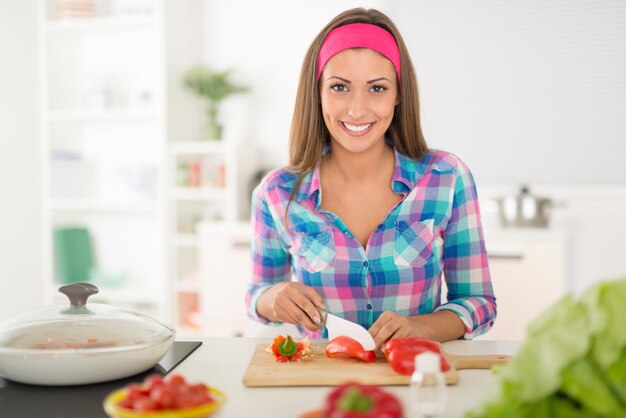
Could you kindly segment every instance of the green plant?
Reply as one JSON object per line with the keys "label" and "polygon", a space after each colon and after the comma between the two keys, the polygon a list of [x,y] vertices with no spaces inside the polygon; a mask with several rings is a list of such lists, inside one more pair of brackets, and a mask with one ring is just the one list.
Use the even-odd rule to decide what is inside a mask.
{"label": "green plant", "polygon": [[208,106],[207,110],[210,132],[216,139],[220,137],[221,128],[217,121],[220,103],[225,99],[231,95],[248,91],[247,87],[234,84],[230,81],[231,70],[219,71],[214,71],[202,65],[198,65],[190,69],[185,73],[184,80],[184,85],[198,95],[208,101]]}

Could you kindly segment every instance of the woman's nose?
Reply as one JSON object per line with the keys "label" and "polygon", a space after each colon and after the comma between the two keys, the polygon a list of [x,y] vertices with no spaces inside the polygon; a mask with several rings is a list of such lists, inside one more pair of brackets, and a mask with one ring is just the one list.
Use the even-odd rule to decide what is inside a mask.
{"label": "woman's nose", "polygon": [[367,113],[367,107],[366,98],[359,94],[354,94],[351,99],[349,105],[348,111],[348,115],[356,120],[365,117]]}

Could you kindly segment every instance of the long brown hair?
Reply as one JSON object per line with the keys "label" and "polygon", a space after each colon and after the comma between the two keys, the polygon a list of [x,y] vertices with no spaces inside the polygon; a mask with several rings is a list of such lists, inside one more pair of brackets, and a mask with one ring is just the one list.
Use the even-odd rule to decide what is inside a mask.
{"label": "long brown hair", "polygon": [[393,35],[399,48],[402,74],[399,87],[399,102],[395,110],[393,119],[386,133],[395,149],[399,152],[416,160],[424,155],[428,148],[422,133],[419,111],[419,98],[415,72],[405,44],[397,28],[386,15],[375,9],[354,8],[341,13],[328,23],[314,39],[305,56],[301,70],[290,134],[289,152],[290,156],[289,170],[300,175],[293,188],[285,213],[286,217],[289,206],[301,184],[304,174],[313,170],[320,159],[325,146],[330,142],[330,135],[325,125],[321,106],[319,85],[316,72],[319,50],[328,33],[335,28],[353,23],[367,23],[381,27]]}

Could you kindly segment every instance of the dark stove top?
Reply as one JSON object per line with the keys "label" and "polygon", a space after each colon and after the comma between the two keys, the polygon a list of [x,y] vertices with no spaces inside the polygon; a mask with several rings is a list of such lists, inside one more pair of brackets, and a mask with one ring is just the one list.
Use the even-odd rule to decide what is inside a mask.
{"label": "dark stove top", "polygon": [[10,381],[0,377],[0,417],[5,418],[107,418],[102,406],[105,396],[109,393],[132,382],[141,382],[148,375],[155,373],[165,375],[186,358],[201,345],[201,342],[174,342],[167,354],[157,365],[145,372],[128,378],[96,384],[71,386],[42,386],[23,384]]}

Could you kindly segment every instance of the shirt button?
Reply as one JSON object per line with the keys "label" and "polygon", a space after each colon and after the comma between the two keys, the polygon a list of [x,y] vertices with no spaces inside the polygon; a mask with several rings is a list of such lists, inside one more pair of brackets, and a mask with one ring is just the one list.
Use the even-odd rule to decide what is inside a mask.
{"label": "shirt button", "polygon": [[368,310],[370,310],[374,307],[372,305],[368,303],[366,307],[367,307]]}
{"label": "shirt button", "polygon": [[369,266],[369,262],[366,260],[362,262],[362,266],[365,268],[367,268]]}

